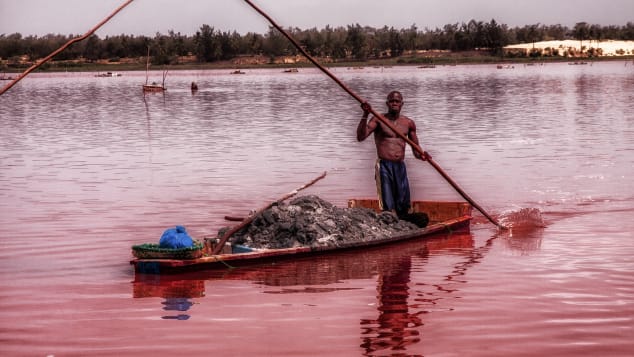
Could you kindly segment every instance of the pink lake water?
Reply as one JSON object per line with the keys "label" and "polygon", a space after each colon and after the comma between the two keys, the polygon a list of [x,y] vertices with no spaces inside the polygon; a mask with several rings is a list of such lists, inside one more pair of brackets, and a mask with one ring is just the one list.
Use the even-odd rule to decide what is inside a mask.
{"label": "pink lake water", "polygon": [[[583,65],[553,64],[497,69],[494,65],[333,69],[335,75],[379,110],[384,108],[385,94],[394,88],[404,93],[404,113],[416,121],[423,149],[488,213],[516,229],[503,233],[476,212],[470,233],[452,234],[380,248],[251,267],[169,276],[136,276],[130,264],[132,244],[157,242],[164,230],[180,223],[196,238],[233,223],[224,221],[224,215],[242,215],[271,202],[327,171],[327,177],[301,193],[314,194],[343,207],[350,197],[374,197],[373,165],[375,156],[372,140],[356,143],[355,130],[361,111],[358,104],[317,69],[300,69],[299,73],[282,73],[281,69],[246,70],[244,76],[218,70],[169,72],[166,94],[142,95],[145,72],[124,72],[121,77],[99,78],[92,73],[34,73],[0,97],[0,293],[0,354],[4,356],[117,356],[138,355],[241,356],[389,356],[630,356],[634,354],[634,110],[634,67],[631,62],[615,61]],[[460,196],[428,165],[407,155],[413,199],[461,200]],[[192,80],[198,82],[199,92],[188,89]]]}

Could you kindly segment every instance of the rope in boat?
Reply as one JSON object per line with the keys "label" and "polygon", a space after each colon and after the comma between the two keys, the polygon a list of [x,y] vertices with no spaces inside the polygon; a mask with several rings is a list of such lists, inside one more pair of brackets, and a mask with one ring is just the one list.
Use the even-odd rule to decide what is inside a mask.
{"label": "rope in boat", "polygon": [[222,263],[224,265],[229,269],[235,269],[237,268],[227,263],[223,260],[218,258],[216,254],[212,255],[212,256],[216,262]]}
{"label": "rope in boat", "polygon": [[0,95],[3,94],[31,72],[43,64],[48,61],[74,43],[82,41],[90,36],[98,29],[107,22],[119,12],[134,0],[128,0],[113,11],[110,15],[105,18],[99,23],[83,35],[70,40],[61,47],[56,50],[40,61],[30,67],[4,87],[0,91]]}

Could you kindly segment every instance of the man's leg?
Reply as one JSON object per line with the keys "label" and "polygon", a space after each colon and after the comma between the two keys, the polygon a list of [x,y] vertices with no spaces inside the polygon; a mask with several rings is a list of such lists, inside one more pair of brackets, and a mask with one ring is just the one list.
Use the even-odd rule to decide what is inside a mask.
{"label": "man's leg", "polygon": [[393,177],[392,169],[389,161],[377,160],[375,168],[375,177],[377,188],[377,192],[381,210],[384,211],[396,211],[396,204]]}
{"label": "man's leg", "polygon": [[399,163],[395,163],[393,170],[393,186],[395,190],[395,206],[397,214],[401,217],[405,215],[409,212],[411,205],[410,191],[408,177],[405,162],[401,162]]}

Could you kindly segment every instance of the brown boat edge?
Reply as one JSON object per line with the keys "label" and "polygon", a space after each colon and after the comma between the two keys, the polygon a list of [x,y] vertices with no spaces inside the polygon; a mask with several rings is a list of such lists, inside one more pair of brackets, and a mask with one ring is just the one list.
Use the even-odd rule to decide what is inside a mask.
{"label": "brown boat edge", "polygon": [[159,92],[163,92],[167,90],[163,85],[153,84],[145,84],[147,85],[143,85],[143,92],[150,92],[154,93]]}
{"label": "brown boat edge", "polygon": [[[248,247],[227,244],[223,249],[223,253],[214,255],[210,253],[214,248],[213,243],[217,241],[216,237],[202,237],[205,243],[203,256],[193,259],[160,259],[134,258],[130,262],[134,267],[136,273],[145,274],[170,274],[195,270],[213,269],[235,267],[296,258],[345,250],[359,249],[416,239],[425,239],[453,232],[468,232],[472,215],[472,207],[468,202],[446,201],[412,201],[412,212],[425,212],[429,217],[429,224],[424,228],[397,234],[391,237],[366,241],[347,242],[336,246],[298,247],[279,249],[252,249]],[[349,199],[348,207],[363,207],[380,211],[377,199]]]}

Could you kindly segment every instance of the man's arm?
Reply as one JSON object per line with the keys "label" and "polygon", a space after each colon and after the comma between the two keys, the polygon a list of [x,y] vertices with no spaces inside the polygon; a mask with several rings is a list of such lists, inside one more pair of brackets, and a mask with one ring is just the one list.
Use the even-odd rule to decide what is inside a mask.
{"label": "man's arm", "polygon": [[361,106],[363,110],[363,115],[357,127],[357,140],[362,141],[366,139],[376,128],[378,124],[377,123],[376,119],[372,118],[373,119],[368,119],[369,114],[371,109],[371,106],[367,102],[363,102]]}
{"label": "man's arm", "polygon": [[[410,121],[408,134],[408,138],[413,142],[420,147],[419,140],[417,134],[415,121],[411,120]],[[427,153],[423,151],[423,155],[420,154],[417,150],[412,147],[412,151],[414,156],[418,159],[425,161]],[[422,146],[421,149],[422,151]]]}

